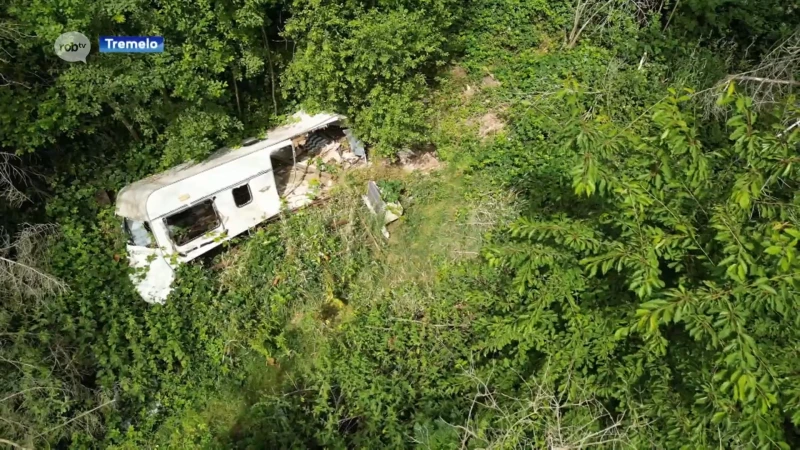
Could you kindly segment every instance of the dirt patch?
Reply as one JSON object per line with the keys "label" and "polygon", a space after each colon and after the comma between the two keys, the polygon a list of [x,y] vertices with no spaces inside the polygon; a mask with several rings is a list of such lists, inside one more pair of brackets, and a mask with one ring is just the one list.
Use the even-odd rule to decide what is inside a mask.
{"label": "dirt patch", "polygon": [[428,173],[440,169],[444,164],[434,155],[434,151],[429,150],[421,152],[413,152],[409,150],[398,152],[399,161],[395,165],[399,167],[404,171],[408,172],[419,171],[423,173]]}
{"label": "dirt patch", "polygon": [[440,169],[442,167],[442,163],[431,153],[424,153],[418,157],[413,160],[410,164],[404,167],[404,169],[412,171],[417,170],[426,173],[436,170]]}
{"label": "dirt patch", "polygon": [[497,80],[496,80],[492,74],[489,74],[482,79],[482,86],[486,88],[493,88],[501,86],[501,83]]}
{"label": "dirt patch", "polygon": [[481,138],[485,138],[502,130],[505,128],[505,122],[494,112],[488,112],[478,119],[479,128],[478,133]]}
{"label": "dirt patch", "polygon": [[459,66],[453,66],[450,71],[450,74],[453,79],[458,80],[462,80],[466,79],[468,75],[466,70],[463,67]]}

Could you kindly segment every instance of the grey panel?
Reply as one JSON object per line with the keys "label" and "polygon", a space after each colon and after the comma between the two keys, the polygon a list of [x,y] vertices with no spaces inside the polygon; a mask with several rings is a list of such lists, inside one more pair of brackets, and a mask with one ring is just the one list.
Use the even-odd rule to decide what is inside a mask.
{"label": "grey panel", "polygon": [[366,155],[365,149],[363,143],[355,137],[350,129],[344,129],[345,137],[346,135],[351,150],[356,156],[363,157]]}
{"label": "grey panel", "polygon": [[381,216],[384,214],[386,205],[381,198],[380,192],[377,184],[373,181],[369,181],[368,184],[367,195],[367,199],[374,212],[379,216]]}

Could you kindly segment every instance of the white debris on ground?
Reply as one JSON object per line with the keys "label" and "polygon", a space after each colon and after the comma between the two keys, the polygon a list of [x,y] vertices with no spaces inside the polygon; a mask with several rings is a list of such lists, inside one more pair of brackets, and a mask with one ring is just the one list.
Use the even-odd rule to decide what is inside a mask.
{"label": "white debris on ground", "polygon": [[322,161],[326,163],[333,163],[338,164],[345,169],[365,165],[366,161],[364,157],[360,157],[354,154],[347,145],[344,145],[340,142],[333,142],[322,148],[319,156]]}
{"label": "white debris on ground", "polygon": [[401,204],[397,202],[385,202],[384,224],[381,230],[383,236],[388,240],[390,236],[386,225],[387,225],[399,219],[403,214],[404,210]]}
{"label": "white debris on ground", "polygon": [[368,209],[377,217],[383,217],[383,222],[381,232],[387,240],[390,236],[386,225],[398,220],[403,213],[403,208],[401,204],[396,202],[384,202],[382,198],[380,190],[374,181],[367,182],[367,193],[362,198]]}
{"label": "white debris on ground", "polygon": [[328,163],[341,163],[343,160],[342,154],[340,153],[340,149],[341,145],[336,142],[332,142],[323,147],[320,153],[320,158],[323,162]]}

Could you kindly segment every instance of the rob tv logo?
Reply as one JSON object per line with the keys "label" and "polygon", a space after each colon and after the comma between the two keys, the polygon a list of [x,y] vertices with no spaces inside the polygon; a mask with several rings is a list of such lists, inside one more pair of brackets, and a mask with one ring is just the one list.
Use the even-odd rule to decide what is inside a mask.
{"label": "rob tv logo", "polygon": [[88,38],[80,32],[68,32],[59,36],[56,40],[54,45],[55,53],[62,59],[71,62],[81,61],[86,63],[86,58],[91,49],[91,44]]}
{"label": "rob tv logo", "polygon": [[59,48],[61,51],[72,52],[78,52],[78,50],[82,50],[86,48],[87,48],[87,44],[81,43],[71,42],[73,43],[61,44]]}

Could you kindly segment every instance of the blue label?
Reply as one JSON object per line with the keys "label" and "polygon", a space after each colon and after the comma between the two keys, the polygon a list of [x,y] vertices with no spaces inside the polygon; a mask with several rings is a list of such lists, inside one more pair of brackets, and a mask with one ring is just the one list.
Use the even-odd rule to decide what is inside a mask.
{"label": "blue label", "polygon": [[100,36],[99,43],[99,51],[102,53],[159,53],[164,51],[164,40],[162,36],[151,36],[147,37],[131,36]]}

